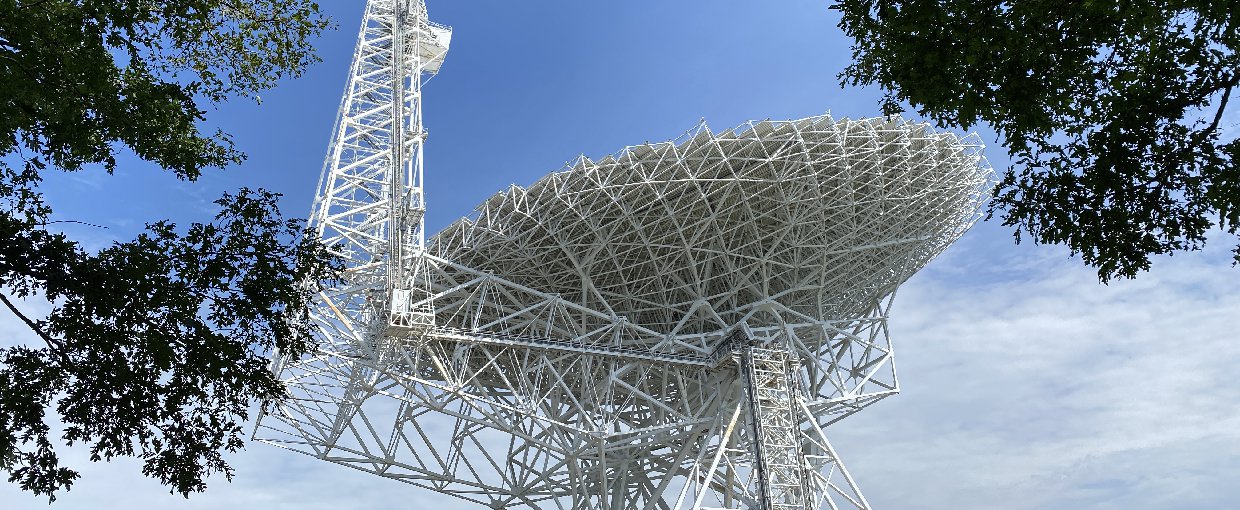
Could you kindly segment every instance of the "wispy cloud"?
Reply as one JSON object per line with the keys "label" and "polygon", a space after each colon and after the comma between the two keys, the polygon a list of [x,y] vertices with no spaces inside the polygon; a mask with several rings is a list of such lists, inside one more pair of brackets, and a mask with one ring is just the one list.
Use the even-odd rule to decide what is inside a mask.
{"label": "wispy cloud", "polygon": [[1159,260],[1155,271],[1135,280],[1099,285],[1092,273],[1055,249],[1004,249],[989,253],[978,243],[965,242],[950,258],[991,264],[1022,269],[995,280],[983,270],[973,274],[955,272],[952,264],[934,265],[903,288],[891,320],[904,393],[840,424],[836,432],[837,445],[877,508],[1229,508],[1240,489],[1229,482],[1240,478],[1240,386],[1234,382],[1240,351],[1235,330],[1240,314],[1240,271],[1227,265],[1222,249]]}
{"label": "wispy cloud", "polygon": [[[1058,250],[1024,246],[1012,248],[994,227],[982,226],[901,289],[891,320],[904,393],[840,423],[829,432],[853,474],[877,509],[1096,509],[1235,508],[1240,489],[1240,383],[1234,382],[1240,355],[1236,321],[1240,318],[1240,270],[1229,267],[1225,242],[1206,252],[1159,260],[1154,271],[1134,280],[1099,286],[1093,273]],[[254,442],[232,458],[238,474],[233,484],[214,479],[207,493],[184,499],[140,475],[136,461],[88,464],[81,452],[70,452],[86,469],[82,480],[53,507],[59,510],[106,508],[259,508],[276,509],[421,508],[481,508],[455,499]],[[0,508],[47,508],[44,501],[0,483]],[[6,314],[0,314],[0,333],[20,330]]]}

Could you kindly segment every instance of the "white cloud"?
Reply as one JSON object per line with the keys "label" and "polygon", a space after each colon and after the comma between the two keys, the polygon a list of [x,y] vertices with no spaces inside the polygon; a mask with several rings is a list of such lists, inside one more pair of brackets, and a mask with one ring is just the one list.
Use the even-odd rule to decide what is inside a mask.
{"label": "white cloud", "polygon": [[1240,388],[1233,382],[1240,356],[1235,324],[1240,315],[1240,270],[1230,268],[1222,248],[1159,260],[1154,271],[1135,280],[1099,285],[1093,273],[1055,249],[985,245],[994,227],[985,227],[902,289],[891,320],[904,393],[840,424],[835,433],[837,446],[875,508],[1122,508],[1223,507],[1240,493],[1231,483],[1240,470]]}
{"label": "white cloud", "polygon": [[[876,509],[1081,509],[1230,508],[1240,496],[1240,388],[1234,381],[1240,356],[1236,322],[1240,317],[1240,270],[1229,266],[1224,241],[1206,252],[1159,260],[1153,271],[1134,280],[1099,286],[1093,273],[1055,248],[1012,246],[996,226],[982,225],[899,291],[891,322],[904,392],[832,427],[834,443]],[[63,510],[92,508],[207,508],[322,509],[396,507],[482,508],[469,503],[254,442],[232,459],[238,474],[233,484],[213,479],[208,491],[185,500],[139,474],[137,462],[85,463],[82,480],[52,507]],[[47,508],[45,501],[0,483],[0,508]],[[0,333],[15,330],[11,318],[0,313]]]}

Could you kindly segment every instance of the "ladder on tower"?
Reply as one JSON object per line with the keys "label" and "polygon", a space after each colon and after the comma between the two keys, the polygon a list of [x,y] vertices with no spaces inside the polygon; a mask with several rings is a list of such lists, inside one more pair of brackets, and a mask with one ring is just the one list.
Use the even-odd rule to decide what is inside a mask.
{"label": "ladder on tower", "polygon": [[797,379],[792,369],[797,361],[794,354],[785,349],[751,346],[742,351],[742,372],[747,391],[753,432],[756,476],[764,510],[805,510],[810,508],[806,468],[802,451],[799,414],[797,406],[798,390]]}

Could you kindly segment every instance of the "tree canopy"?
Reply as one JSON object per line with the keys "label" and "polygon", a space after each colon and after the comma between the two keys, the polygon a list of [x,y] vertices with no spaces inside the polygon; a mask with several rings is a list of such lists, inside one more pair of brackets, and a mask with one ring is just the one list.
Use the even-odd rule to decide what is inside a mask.
{"label": "tree canopy", "polygon": [[877,85],[885,91],[884,112],[899,113],[905,103],[941,125],[968,127],[985,122],[998,132],[1012,160],[996,189],[989,213],[1014,228],[1018,243],[1023,232],[1036,242],[1064,244],[1097,270],[1101,280],[1132,276],[1149,269],[1151,256],[1201,248],[1215,227],[1235,236],[1240,226],[1240,150],[1235,117],[1228,117],[1228,103],[1240,80],[1240,5],[1236,1],[1174,0],[1105,1],[839,0],[831,7],[841,12],[840,26],[853,40],[853,61],[840,76],[842,84]]}
{"label": "tree canopy", "polygon": [[[60,460],[58,445],[85,445],[94,461],[130,455],[142,459],[144,472],[183,494],[204,489],[207,475],[232,472],[222,455],[242,447],[242,429],[251,404],[283,397],[284,389],[267,367],[273,349],[296,355],[312,347],[305,316],[307,299],[341,268],[300,221],[283,219],[274,192],[244,189],[220,198],[215,219],[181,228],[167,221],[152,220],[138,238],[91,253],[55,227],[56,221],[39,187],[44,171],[113,171],[122,150],[161,166],[179,178],[192,181],[206,169],[227,167],[245,159],[224,132],[202,133],[206,107],[236,97],[252,97],[285,77],[297,77],[316,59],[309,41],[329,25],[316,4],[308,0],[0,0],[0,302],[42,342],[0,348],[0,467],[22,488],[52,498],[80,475]],[[30,317],[13,297],[44,297],[54,305],[47,317]]]}

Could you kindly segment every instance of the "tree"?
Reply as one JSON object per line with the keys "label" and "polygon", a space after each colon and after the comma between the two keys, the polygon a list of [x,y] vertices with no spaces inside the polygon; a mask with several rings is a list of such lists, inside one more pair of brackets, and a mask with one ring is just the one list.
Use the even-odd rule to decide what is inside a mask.
{"label": "tree", "polygon": [[[153,221],[139,237],[90,254],[56,227],[39,187],[42,173],[50,171],[114,171],[118,151],[128,151],[192,182],[207,168],[221,168],[244,160],[225,133],[201,133],[201,108],[236,97],[251,97],[287,76],[297,76],[316,59],[308,41],[328,26],[316,3],[303,0],[0,0],[0,301],[43,342],[0,349],[0,467],[22,488],[50,498],[70,486],[79,474],[61,462],[56,445],[85,445],[95,461],[130,455],[142,459],[144,472],[183,494],[204,489],[207,475],[232,472],[222,455],[242,447],[241,430],[251,403],[283,398],[285,390],[266,366],[273,349],[296,356],[312,347],[305,316],[308,300],[341,266],[300,222],[282,219],[274,192],[243,190],[217,200],[220,210],[214,220],[181,228],[167,221]],[[41,295],[55,304],[47,318],[30,317],[9,296]]]}
{"label": "tree", "polygon": [[[839,0],[831,7],[843,13],[839,26],[853,39],[853,61],[840,76],[842,84],[877,85],[885,91],[883,111],[898,114],[903,102],[937,123],[967,128],[984,121],[999,133],[1012,161],[995,190],[989,215],[1000,213],[1004,225],[1014,227],[1017,243],[1023,231],[1036,242],[1063,244],[1097,270],[1101,280],[1133,276],[1150,268],[1150,256],[1202,248],[1210,231],[1216,227],[1235,236],[1240,225],[1240,144],[1227,114],[1228,102],[1240,79],[1240,5],[1236,1],[1172,0],[1103,1]],[[1234,255],[1240,263],[1240,245]]]}

